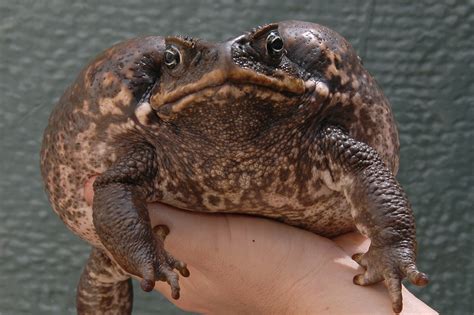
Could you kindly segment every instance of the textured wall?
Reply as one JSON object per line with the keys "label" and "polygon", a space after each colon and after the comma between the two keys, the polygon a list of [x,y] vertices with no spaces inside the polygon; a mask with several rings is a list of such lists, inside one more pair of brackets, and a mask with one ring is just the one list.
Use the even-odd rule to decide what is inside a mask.
{"label": "textured wall", "polygon": [[[84,64],[98,52],[118,41],[141,34],[186,34],[213,40],[226,39],[259,24],[285,19],[299,19],[329,25],[350,40],[364,60],[366,66],[375,76],[391,101],[400,127],[402,160],[399,178],[410,196],[417,217],[420,258],[419,265],[432,276],[432,282],[427,288],[415,291],[419,297],[443,313],[472,314],[473,258],[473,161],[474,57],[474,4],[472,0],[460,1],[300,1],[247,0],[243,1],[181,1],[103,1],[99,4],[92,1],[14,1],[0,0],[0,157],[1,165],[0,188],[0,314],[64,314],[73,312],[75,286],[89,249],[87,245],[68,232],[51,210],[42,191],[38,163],[41,134],[53,105]],[[148,314],[162,309],[171,314],[181,312],[167,302],[160,301],[156,293],[147,295],[136,290],[136,314]]]}

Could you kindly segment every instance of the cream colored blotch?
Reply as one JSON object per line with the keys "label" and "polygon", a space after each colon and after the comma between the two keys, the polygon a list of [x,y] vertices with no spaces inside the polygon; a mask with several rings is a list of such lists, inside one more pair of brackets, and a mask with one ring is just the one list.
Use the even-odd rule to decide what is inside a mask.
{"label": "cream colored blotch", "polygon": [[143,102],[136,108],[135,113],[135,114],[138,120],[141,124],[146,125],[148,124],[148,115],[152,112],[152,108],[149,102]]}

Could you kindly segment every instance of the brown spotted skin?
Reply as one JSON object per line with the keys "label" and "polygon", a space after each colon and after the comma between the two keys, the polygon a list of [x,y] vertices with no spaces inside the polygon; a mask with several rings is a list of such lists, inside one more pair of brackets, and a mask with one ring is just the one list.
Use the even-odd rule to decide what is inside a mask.
{"label": "brown spotted skin", "polygon": [[[190,211],[240,213],[272,218],[330,238],[356,229],[371,238],[372,245],[368,253],[354,257],[368,272],[353,279],[358,284],[369,284],[384,280],[391,295],[394,311],[401,311],[400,281],[406,276],[415,284],[424,285],[427,277],[415,268],[416,247],[414,217],[404,192],[394,177],[398,168],[398,133],[389,103],[352,48],[340,35],[320,25],[295,21],[287,21],[261,27],[226,42],[216,44],[194,39],[178,37],[149,37],[134,39],[112,47],[88,65],[63,96],[53,112],[45,133],[41,155],[42,172],[49,198],[56,212],[71,230],[110,256],[127,273],[142,277],[142,288],[149,291],[158,279],[170,283],[174,298],[180,297],[177,270],[184,276],[189,275],[185,264],[174,259],[153,236],[145,203],[159,201]],[[92,208],[84,200],[83,184],[94,175],[99,175],[94,185],[95,196]],[[281,41],[270,45],[275,35]]]}
{"label": "brown spotted skin", "polygon": [[95,314],[124,315],[132,313],[133,299],[133,291],[131,277],[127,274],[100,249],[94,248],[91,253],[80,279],[76,298],[77,310],[79,314],[86,314],[90,315]]}
{"label": "brown spotted skin", "polygon": [[88,65],[64,94],[51,114],[48,126],[45,131],[41,153],[41,169],[47,192],[54,210],[71,230],[95,246],[102,246],[92,223],[92,211],[85,201],[83,188],[85,183],[91,176],[103,173],[113,164],[122,148],[120,138],[135,132],[140,133],[132,116],[136,105],[141,95],[154,80],[154,69],[148,65],[161,62],[164,40],[160,37],[148,37],[131,40],[117,45],[107,50]]}

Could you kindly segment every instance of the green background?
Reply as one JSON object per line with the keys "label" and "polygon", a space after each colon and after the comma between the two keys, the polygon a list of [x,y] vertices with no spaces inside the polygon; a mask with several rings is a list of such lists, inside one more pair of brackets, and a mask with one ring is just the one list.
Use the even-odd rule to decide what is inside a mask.
{"label": "green background", "polygon": [[[473,314],[472,292],[474,267],[473,256],[473,181],[474,35],[474,1],[279,1],[261,0],[239,1],[58,1],[0,1],[0,6],[0,248],[0,314],[65,314],[74,312],[75,287],[89,250],[87,245],[69,232],[51,210],[44,195],[39,173],[38,156],[42,134],[52,107],[86,62],[102,50],[121,40],[143,34],[185,34],[212,40],[223,40],[264,23],[286,19],[299,19],[327,25],[342,34],[352,43],[391,101],[399,126],[401,138],[401,165],[399,179],[410,197],[417,219],[419,247],[419,267],[431,275],[432,283],[426,288],[412,290],[423,300],[445,314]],[[181,313],[156,293],[145,294],[136,288],[135,314]]]}

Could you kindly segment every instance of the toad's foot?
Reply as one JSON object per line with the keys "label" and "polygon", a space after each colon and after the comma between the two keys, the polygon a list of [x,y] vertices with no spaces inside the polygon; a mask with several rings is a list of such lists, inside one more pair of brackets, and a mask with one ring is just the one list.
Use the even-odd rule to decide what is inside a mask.
{"label": "toad's foot", "polygon": [[[180,295],[179,277],[177,273],[172,270],[176,269],[184,277],[188,277],[190,274],[185,263],[175,258],[164,249],[164,241],[169,232],[169,228],[165,225],[159,225],[153,228],[153,233],[158,237],[156,246],[157,250],[156,255],[156,262],[154,268],[156,270],[155,275],[156,280],[167,282],[171,288],[171,295],[174,299],[178,299]],[[150,291],[154,288],[154,281],[145,277],[141,284],[143,290]]]}
{"label": "toad's foot", "polygon": [[415,262],[413,258],[415,255],[411,249],[402,245],[388,245],[380,247],[371,246],[366,254],[360,253],[356,254],[351,257],[366,270],[363,274],[356,275],[353,280],[355,284],[364,286],[383,281],[389,292],[393,309],[395,313],[400,313],[402,309],[402,305],[401,282],[403,278],[407,277],[410,282],[418,286],[425,286],[429,281],[427,275],[417,269]]}
{"label": "toad's foot", "polygon": [[353,258],[366,268],[366,273],[354,277],[354,283],[361,285],[367,285],[384,280],[389,292],[394,312],[399,313],[402,309],[401,280],[406,277],[413,283],[417,285],[426,285],[429,279],[425,274],[418,271],[415,263],[416,259],[416,237],[415,222],[410,204],[402,188],[391,171],[386,166],[376,151],[366,144],[352,138],[340,128],[329,126],[321,131],[319,137],[320,149],[329,156],[330,176],[326,180],[329,187],[343,192],[351,206],[351,212],[356,226],[360,232],[371,239],[371,245],[368,252],[364,254],[356,254]]}
{"label": "toad's foot", "polygon": [[156,281],[165,281],[171,285],[171,295],[174,299],[178,299],[180,289],[178,281],[179,275],[172,270],[177,269],[184,277],[189,275],[186,265],[169,254],[164,248],[164,238],[169,231],[168,227],[163,227],[156,238],[150,223],[147,207],[147,198],[152,185],[152,181],[156,173],[153,148],[146,145],[137,146],[119,159],[114,165],[96,179],[94,183],[93,218],[94,227],[102,243],[113,258],[126,272],[142,278],[141,286],[144,291],[152,291]]}
{"label": "toad's foot", "polygon": [[162,244],[157,244],[156,257],[154,262],[147,262],[143,267],[144,272],[142,281],[141,282],[141,288],[148,292],[154,289],[155,281],[163,281],[168,283],[171,288],[171,295],[173,299],[179,299],[180,295],[179,276],[174,270],[176,269],[183,277],[188,277],[190,274],[185,263],[175,258],[163,248]]}
{"label": "toad's foot", "polygon": [[149,221],[145,202],[134,188],[127,185],[115,184],[102,185],[96,185],[94,200],[94,224],[103,244],[114,259],[126,272],[142,278],[141,287],[146,292],[153,290],[156,281],[166,281],[171,286],[171,295],[174,299],[178,299],[180,289],[178,281],[180,276],[172,270],[176,269],[185,277],[189,275],[186,264],[176,259],[164,249],[164,237],[169,230],[165,229],[166,233],[161,232],[157,233],[158,237],[155,237]]}

